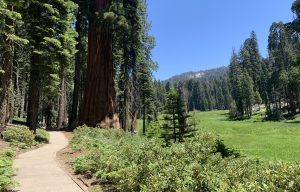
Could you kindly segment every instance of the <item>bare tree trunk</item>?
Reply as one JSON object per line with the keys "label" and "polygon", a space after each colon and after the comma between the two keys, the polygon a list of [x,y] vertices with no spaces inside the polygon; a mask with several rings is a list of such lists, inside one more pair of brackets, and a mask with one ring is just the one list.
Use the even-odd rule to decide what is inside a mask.
{"label": "bare tree trunk", "polygon": [[28,112],[28,88],[27,85],[24,89],[24,96],[23,100],[24,98],[23,103],[23,116],[21,116],[25,118],[26,116],[25,117],[27,110]]}
{"label": "bare tree trunk", "polygon": [[40,82],[38,66],[40,64],[38,63],[39,59],[34,55],[32,55],[31,61],[30,78],[29,87],[28,100],[27,121],[27,125],[30,129],[31,130],[36,131],[38,124],[38,112],[39,108],[40,88]]}
{"label": "bare tree trunk", "polygon": [[83,50],[85,49],[83,44],[83,39],[85,35],[84,26],[83,21],[84,23],[84,19],[80,10],[79,10],[77,15],[76,26],[76,30],[78,34],[78,38],[77,40],[78,44],[76,45],[76,49],[81,51],[76,52],[75,61],[75,66],[74,85],[73,96],[72,103],[72,107],[70,117],[69,126],[71,129],[75,129],[77,123],[78,115],[78,110],[80,95],[82,80],[81,74],[82,68],[84,64],[87,61],[84,61]]}
{"label": "bare tree trunk", "polygon": [[[7,121],[8,123],[12,123],[14,116],[14,108],[15,102],[14,98],[13,83],[12,76],[13,72],[13,68],[11,71],[10,77],[11,76],[9,84],[8,92],[9,91],[8,97],[7,110]],[[14,56],[14,51],[12,54],[12,59]],[[12,65],[13,67],[13,64]]]}
{"label": "bare tree trunk", "polygon": [[[108,26],[99,26],[93,18],[92,16],[89,24],[88,45],[88,59],[86,79],[84,94],[81,106],[79,120],[79,124],[81,125],[85,124],[93,127],[97,126],[102,127],[118,127],[118,120],[114,118],[115,116],[115,99],[114,80],[112,56],[112,33]],[[100,12],[109,6],[112,0],[93,0],[91,4],[91,13]]]}
{"label": "bare tree trunk", "polygon": [[51,100],[47,105],[45,111],[45,119],[46,129],[49,130],[52,128],[52,124],[53,114],[52,115],[53,105]]}
{"label": "bare tree trunk", "polygon": [[[10,111],[9,106],[10,90],[11,83],[12,79],[13,61],[13,51],[14,53],[13,42],[10,40],[6,40],[4,47],[2,70],[5,72],[2,77],[1,75],[0,78],[0,89],[1,87],[0,94],[0,133],[5,129],[8,119]],[[13,10],[13,7],[10,7],[11,10]],[[12,22],[10,21],[5,21],[8,22]]]}
{"label": "bare tree trunk", "polygon": [[9,104],[8,106],[9,101],[8,100],[10,92],[10,86],[12,75],[12,64],[13,66],[12,59],[12,54],[10,46],[13,44],[9,43],[7,45],[7,48],[4,53],[3,63],[3,67],[2,68],[5,72],[3,76],[1,77],[0,78],[1,91],[0,92],[0,132],[2,132],[5,128],[7,122],[7,118],[9,114]]}
{"label": "bare tree trunk", "polygon": [[132,133],[136,132],[137,128],[137,113],[135,109],[134,108],[133,116],[132,114],[131,128],[131,133]]}
{"label": "bare tree trunk", "polygon": [[66,96],[65,98],[66,91],[65,86],[66,73],[65,75],[65,69],[61,69],[61,75],[60,79],[61,79],[60,85],[60,89],[59,102],[58,109],[57,124],[57,128],[59,129],[63,128],[63,124],[65,119],[65,107],[66,105],[65,100]]}
{"label": "bare tree trunk", "polygon": [[295,100],[293,94],[294,93],[290,90],[289,89],[288,94],[289,106],[291,114],[291,115],[295,115],[296,113],[296,109]]}
{"label": "bare tree trunk", "polygon": [[143,99],[142,97],[143,103],[143,135],[145,135],[147,130],[145,129],[147,129],[146,126],[146,100],[145,102],[146,98],[145,97],[145,93],[143,93]]}

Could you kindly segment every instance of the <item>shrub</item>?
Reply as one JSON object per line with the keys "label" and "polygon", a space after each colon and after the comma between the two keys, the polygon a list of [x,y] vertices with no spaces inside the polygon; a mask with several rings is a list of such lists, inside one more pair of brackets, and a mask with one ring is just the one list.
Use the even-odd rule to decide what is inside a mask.
{"label": "shrub", "polygon": [[41,143],[49,143],[49,137],[50,137],[48,132],[46,130],[42,129],[37,129],[36,131],[35,140],[36,142]]}
{"label": "shrub", "polygon": [[13,156],[13,152],[11,149],[7,149],[5,150],[0,152],[0,191],[7,191],[13,187],[14,187],[16,183],[11,179],[13,175],[12,160]]}
{"label": "shrub", "polygon": [[35,140],[35,136],[27,127],[23,126],[9,126],[3,133],[3,139],[8,142],[12,142],[10,143],[21,148],[27,148],[32,146],[36,144]]}
{"label": "shrub", "polygon": [[192,191],[300,191],[300,165],[280,162],[274,163],[265,163],[247,158],[239,157],[234,150],[229,149],[216,137],[209,133],[200,133],[184,143],[178,143],[174,144],[170,147],[162,147],[162,140],[155,138],[149,139],[144,137],[132,136],[121,131],[115,130],[106,130],[83,127],[75,131],[75,134],[71,142],[74,148],[79,150],[84,149],[90,152],[77,158],[74,165],[75,171],[82,174],[88,173],[93,175],[101,183],[109,184],[115,187],[119,191]]}

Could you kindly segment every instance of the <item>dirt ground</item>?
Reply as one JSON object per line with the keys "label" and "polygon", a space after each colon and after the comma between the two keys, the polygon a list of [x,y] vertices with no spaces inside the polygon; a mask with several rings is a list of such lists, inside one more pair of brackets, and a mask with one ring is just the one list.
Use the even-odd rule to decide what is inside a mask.
{"label": "dirt ground", "polygon": [[1,150],[9,146],[8,144],[1,139],[0,140],[0,150]]}

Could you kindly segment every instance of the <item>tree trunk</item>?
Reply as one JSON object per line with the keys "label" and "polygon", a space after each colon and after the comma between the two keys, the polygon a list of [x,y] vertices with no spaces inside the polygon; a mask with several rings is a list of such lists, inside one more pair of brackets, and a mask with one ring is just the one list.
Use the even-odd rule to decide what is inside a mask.
{"label": "tree trunk", "polygon": [[[79,120],[80,125],[86,124],[87,126],[112,127],[118,127],[118,120],[115,114],[115,99],[114,80],[112,56],[112,33],[108,26],[100,25],[102,26],[97,25],[92,15],[89,23],[88,44],[88,59],[85,88],[83,99],[81,106]],[[112,0],[93,0],[91,6],[91,13],[100,12],[108,8]]]}
{"label": "tree trunk", "polygon": [[[4,48],[2,69],[5,73],[1,76],[0,77],[0,89],[1,87],[0,94],[0,133],[5,129],[8,118],[10,114],[9,104],[10,92],[10,88],[12,79],[13,63],[13,52],[14,54],[13,42],[10,40],[6,40],[5,43]],[[8,20],[5,22],[13,22],[9,20]],[[13,10],[13,7],[10,7],[11,10]]]}
{"label": "tree trunk", "polygon": [[[13,122],[14,114],[14,104],[15,106],[14,101],[15,103],[14,99],[13,82],[12,80],[13,68],[10,73],[10,79],[8,91],[9,91],[8,97],[7,110],[7,121],[8,123],[12,123]],[[12,59],[14,56],[13,51],[12,53]],[[13,64],[12,65],[13,67]]]}
{"label": "tree trunk", "polygon": [[27,85],[25,89],[24,87],[24,96],[23,100],[24,98],[23,104],[24,102],[23,108],[23,112],[24,112],[22,117],[25,118],[26,117],[26,113],[28,110],[28,88]]}
{"label": "tree trunk", "polygon": [[292,115],[296,115],[296,109],[295,100],[293,94],[294,93],[290,90],[288,90],[288,94],[289,106],[291,114]]}
{"label": "tree trunk", "polygon": [[147,130],[146,125],[146,107],[145,100],[145,96],[143,93],[143,135],[146,135],[146,130],[147,132],[146,128]]}
{"label": "tree trunk", "polygon": [[13,62],[12,61],[12,54],[11,47],[12,45],[9,41],[7,45],[6,44],[6,49],[3,55],[3,64],[2,68],[5,72],[3,76],[1,77],[0,78],[1,91],[0,92],[0,132],[2,132],[5,128],[7,122],[7,118],[9,114],[9,102],[8,100],[10,92],[10,82],[11,84]]}
{"label": "tree trunk", "polygon": [[137,113],[135,109],[132,116],[131,127],[131,133],[135,133],[137,129]]}
{"label": "tree trunk", "polygon": [[76,52],[75,61],[75,67],[74,84],[73,97],[70,117],[69,126],[71,129],[75,129],[77,123],[78,115],[78,110],[80,93],[81,85],[81,71],[85,61],[84,62],[83,50],[85,49],[82,40],[83,42],[84,35],[85,33],[82,28],[83,28],[83,22],[84,22],[82,14],[80,10],[79,10],[77,15],[76,26],[76,30],[78,34],[76,49],[81,51]]}
{"label": "tree trunk", "polygon": [[38,116],[39,106],[40,90],[40,86],[39,69],[38,71],[39,65],[39,60],[37,56],[36,55],[32,55],[31,60],[30,78],[29,87],[28,99],[27,116],[27,126],[32,130],[35,132],[37,128],[38,124]]}
{"label": "tree trunk", "polygon": [[61,78],[60,87],[59,102],[58,109],[57,124],[57,128],[59,129],[63,128],[63,124],[65,119],[65,107],[66,105],[65,100],[66,96],[65,98],[66,91],[65,86],[66,73],[65,75],[65,69],[61,69],[61,75],[60,80]]}
{"label": "tree trunk", "polygon": [[52,128],[52,122],[53,116],[52,112],[53,108],[52,101],[50,101],[47,105],[45,112],[45,120],[46,128],[47,130],[51,130]]}

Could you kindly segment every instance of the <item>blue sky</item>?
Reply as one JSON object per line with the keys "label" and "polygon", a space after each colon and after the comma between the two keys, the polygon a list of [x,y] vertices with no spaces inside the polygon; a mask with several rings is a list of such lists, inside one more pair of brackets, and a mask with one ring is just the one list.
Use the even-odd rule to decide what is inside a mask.
{"label": "blue sky", "polygon": [[154,74],[155,78],[164,80],[174,75],[189,71],[195,71],[209,69],[228,65],[232,52],[233,48],[238,50],[245,39],[249,37],[251,31],[254,30],[257,35],[261,53],[265,57],[267,53],[267,44],[269,28],[273,22],[281,21],[286,22],[293,20],[293,15],[290,9],[292,4],[293,0],[197,0],[148,0],[148,8],[149,20],[152,24],[152,29],[150,33],[155,36],[156,42],[156,47],[153,51],[153,58],[159,65],[159,69]]}

